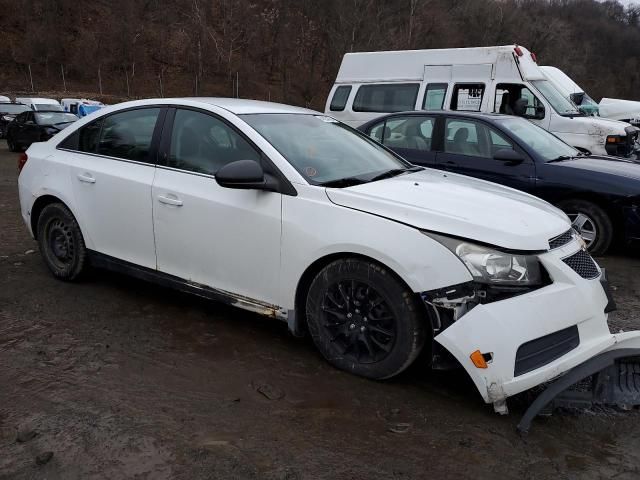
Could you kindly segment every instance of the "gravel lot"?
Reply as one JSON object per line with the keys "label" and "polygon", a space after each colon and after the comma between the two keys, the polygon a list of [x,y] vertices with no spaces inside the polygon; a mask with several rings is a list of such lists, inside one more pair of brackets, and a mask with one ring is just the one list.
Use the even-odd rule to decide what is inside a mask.
{"label": "gravel lot", "polygon": [[[237,478],[300,479],[515,478],[521,479],[596,478],[637,479],[640,475],[640,412],[565,412],[537,420],[531,433],[522,439],[514,431],[525,401],[511,402],[511,415],[501,418],[485,405],[462,374],[432,374],[417,366],[393,381],[378,384],[334,370],[321,359],[308,340],[290,337],[284,324],[114,274],[97,271],[79,285],[60,282],[50,276],[20,218],[16,182],[16,155],[8,152],[5,141],[0,141],[0,479],[148,478],[153,479]],[[640,328],[640,254],[630,250],[600,260],[608,269],[620,310],[611,316],[612,329]]]}

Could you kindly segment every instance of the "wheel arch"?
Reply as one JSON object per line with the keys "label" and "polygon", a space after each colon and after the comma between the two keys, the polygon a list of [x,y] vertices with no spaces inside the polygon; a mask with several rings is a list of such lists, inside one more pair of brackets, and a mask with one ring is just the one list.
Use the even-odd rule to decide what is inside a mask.
{"label": "wheel arch", "polygon": [[66,207],[73,215],[77,222],[78,221],[78,217],[72,208],[63,200],[57,196],[50,194],[44,194],[46,195],[39,196],[32,205],[30,213],[30,224],[34,239],[38,240],[38,233],[37,228],[38,220],[43,209],[48,205],[55,203],[60,203]]}
{"label": "wheel arch", "polygon": [[[300,277],[296,288],[294,300],[294,310],[293,321],[289,321],[289,328],[294,335],[298,336],[302,336],[307,333],[306,312],[306,296],[313,281],[316,276],[321,270],[334,261],[342,259],[358,259],[376,264],[385,269],[391,275],[405,286],[408,290],[413,291],[407,282],[393,269],[379,260],[364,254],[345,251],[328,254],[317,259],[308,266]],[[427,321],[429,313],[422,301],[415,302],[423,312]],[[432,325],[428,324],[430,331]],[[417,298],[419,295],[414,292]]]}
{"label": "wheel arch", "polygon": [[612,223],[614,229],[613,234],[613,238],[618,239],[624,222],[622,213],[619,208],[616,208],[616,202],[598,193],[585,191],[585,192],[568,193],[555,201],[554,205],[558,206],[563,203],[574,200],[581,200],[590,202],[596,205],[604,211],[609,217]]}

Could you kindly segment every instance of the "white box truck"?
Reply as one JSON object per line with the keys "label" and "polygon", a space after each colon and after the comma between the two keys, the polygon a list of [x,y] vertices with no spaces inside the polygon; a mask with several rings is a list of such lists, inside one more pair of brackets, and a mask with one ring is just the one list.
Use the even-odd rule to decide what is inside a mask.
{"label": "white box truck", "polygon": [[529,119],[582,151],[603,155],[607,154],[626,157],[635,156],[639,129],[627,123],[585,115],[548,80],[538,65],[535,56],[525,48],[517,45],[471,48],[353,53],[345,54],[334,85],[331,90],[325,108],[326,113],[352,126],[356,127],[384,113],[408,110],[434,110],[443,109],[492,112],[518,115]]}
{"label": "white box truck", "polygon": [[548,80],[552,82],[563,95],[573,101],[584,113],[626,122],[640,128],[640,102],[628,100],[609,98],[602,98],[600,103],[595,102],[589,95],[564,72],[556,67],[548,66],[540,66],[541,69]]}

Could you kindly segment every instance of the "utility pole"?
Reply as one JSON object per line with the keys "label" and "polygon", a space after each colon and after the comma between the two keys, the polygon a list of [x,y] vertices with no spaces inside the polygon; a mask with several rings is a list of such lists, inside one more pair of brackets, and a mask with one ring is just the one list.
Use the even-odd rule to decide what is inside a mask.
{"label": "utility pole", "polygon": [[33,81],[32,73],[30,64],[28,64],[28,68],[30,80],[31,86],[31,91],[33,92],[35,91]]}
{"label": "utility pole", "polygon": [[101,72],[101,65],[99,65],[98,71],[99,89],[101,96],[103,93],[102,85]]}
{"label": "utility pole", "polygon": [[63,88],[65,93],[67,91],[66,82],[64,71],[64,67],[61,63],[61,71],[63,83]]}

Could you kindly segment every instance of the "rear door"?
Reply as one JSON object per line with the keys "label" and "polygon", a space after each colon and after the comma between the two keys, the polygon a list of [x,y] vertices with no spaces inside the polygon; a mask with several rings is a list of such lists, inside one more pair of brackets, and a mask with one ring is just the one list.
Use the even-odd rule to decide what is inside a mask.
{"label": "rear door", "polygon": [[163,109],[154,106],[121,111],[101,118],[83,127],[62,142],[58,148],[65,150],[65,160],[70,168],[70,177],[81,223],[89,236],[94,250],[100,253],[152,269],[156,269],[156,260],[152,219],[151,189],[154,176]]}
{"label": "rear door", "polygon": [[[525,191],[532,191],[535,186],[535,164],[522,150],[503,133],[483,122],[473,119],[462,117],[445,117],[444,122],[444,137],[441,151],[437,153],[437,162],[438,168],[486,180]],[[498,160],[494,158],[497,150],[510,149],[515,150],[523,156],[524,160],[520,163]]]}

